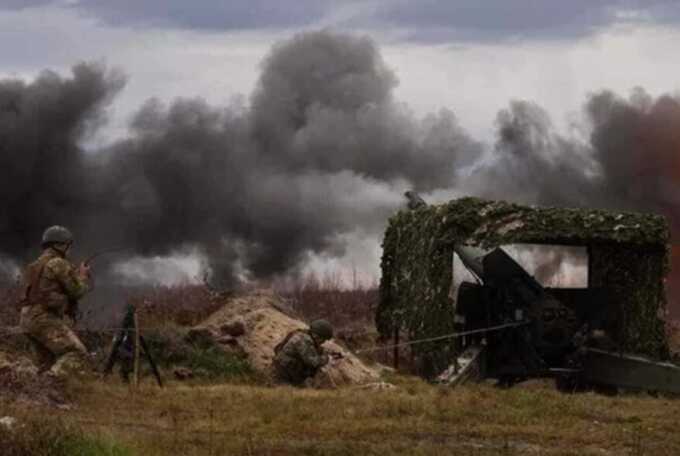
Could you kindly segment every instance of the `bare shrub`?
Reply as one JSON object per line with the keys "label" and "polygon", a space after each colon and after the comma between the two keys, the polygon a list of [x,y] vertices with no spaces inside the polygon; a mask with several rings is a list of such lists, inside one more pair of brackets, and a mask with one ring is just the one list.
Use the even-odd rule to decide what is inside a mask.
{"label": "bare shrub", "polygon": [[329,320],[336,329],[348,331],[371,331],[374,327],[374,314],[378,301],[378,290],[376,285],[365,286],[354,278],[350,286],[346,285],[340,273],[336,271],[331,271],[320,277],[315,274],[310,274],[287,283],[276,290],[289,301],[290,306],[307,321],[322,318]]}
{"label": "bare shrub", "polygon": [[128,302],[136,306],[143,318],[145,326],[161,326],[169,324],[184,326],[194,326],[223,306],[227,296],[223,293],[214,291],[204,284],[186,284],[173,286],[155,286],[128,296]]}

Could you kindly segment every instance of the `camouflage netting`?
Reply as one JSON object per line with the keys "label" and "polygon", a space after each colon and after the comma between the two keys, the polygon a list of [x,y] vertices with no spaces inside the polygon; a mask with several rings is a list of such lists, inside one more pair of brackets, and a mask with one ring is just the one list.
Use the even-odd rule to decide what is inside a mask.
{"label": "camouflage netting", "polygon": [[[662,358],[668,353],[663,322],[659,317],[665,310],[664,278],[668,271],[669,227],[662,216],[633,213],[619,213],[597,210],[528,207],[510,203],[469,198],[463,198],[441,205],[425,207],[412,211],[401,211],[390,219],[383,243],[381,294],[376,320],[377,328],[383,336],[392,336],[398,328],[411,340],[434,337],[452,332],[454,307],[449,294],[453,276],[452,260],[454,244],[476,245],[486,248],[519,243],[577,246],[587,246],[589,255],[589,286],[608,287],[621,310],[620,326],[616,337],[624,350]],[[411,346],[415,354],[427,366],[448,356],[446,343],[426,343]]]}

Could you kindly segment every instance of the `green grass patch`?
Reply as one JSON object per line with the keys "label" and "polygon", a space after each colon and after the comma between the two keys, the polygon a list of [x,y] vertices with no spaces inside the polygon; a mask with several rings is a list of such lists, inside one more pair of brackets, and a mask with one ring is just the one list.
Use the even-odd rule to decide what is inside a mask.
{"label": "green grass patch", "polygon": [[21,419],[10,429],[0,426],[0,446],[3,456],[24,456],[28,455],[37,456],[128,456],[133,454],[130,450],[110,438],[86,434],[80,429],[72,425],[65,424],[60,421],[34,418],[27,419]]}
{"label": "green grass patch", "polygon": [[203,373],[205,377],[230,379],[241,378],[250,378],[256,374],[247,360],[241,357],[229,354],[216,347],[206,347],[191,346],[188,350],[184,364],[195,372]]}
{"label": "green grass patch", "polygon": [[167,327],[162,330],[151,332],[145,335],[153,357],[160,366],[165,369],[172,369],[180,366],[190,369],[196,378],[212,380],[231,380],[257,382],[259,377],[245,357],[227,352],[215,343],[205,339],[191,341],[187,340],[187,331],[181,328]]}

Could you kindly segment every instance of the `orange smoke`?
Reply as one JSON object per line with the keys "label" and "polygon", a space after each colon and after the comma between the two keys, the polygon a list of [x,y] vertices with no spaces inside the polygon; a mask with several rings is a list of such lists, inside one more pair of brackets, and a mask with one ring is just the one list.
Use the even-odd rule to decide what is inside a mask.
{"label": "orange smoke", "polygon": [[[630,124],[634,126],[631,137],[633,155],[631,164],[634,174],[627,179],[627,188],[640,206],[651,212],[656,212],[666,216],[670,224],[671,236],[676,242],[680,242],[680,207],[678,203],[677,193],[680,188],[680,107],[680,99],[663,95],[653,102],[640,97],[637,103],[633,102],[636,107],[630,115],[639,116],[636,121]],[[666,281],[667,308],[671,318],[680,318],[680,244],[672,246],[670,263],[671,269]],[[623,156],[617,156],[617,160],[624,160]]]}

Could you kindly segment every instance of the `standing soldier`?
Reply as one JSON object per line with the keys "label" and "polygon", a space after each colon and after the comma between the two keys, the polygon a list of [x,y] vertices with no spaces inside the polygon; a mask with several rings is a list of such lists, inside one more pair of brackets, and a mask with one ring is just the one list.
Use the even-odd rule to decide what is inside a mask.
{"label": "standing soldier", "polygon": [[73,242],[73,236],[69,230],[61,226],[52,226],[45,231],[42,238],[43,251],[40,257],[26,268],[23,278],[23,289],[20,325],[37,352],[39,366],[42,372],[47,371],[56,376],[73,373],[83,374],[89,369],[88,354],[86,348],[71,328],[66,319],[79,299],[88,291],[89,266],[83,263],[76,267],[67,260],[67,255]]}
{"label": "standing soldier", "polygon": [[327,364],[329,360],[329,355],[323,351],[322,344],[333,337],[333,328],[327,320],[315,320],[310,325],[309,330],[298,329],[288,334],[275,348],[275,354],[273,362],[274,374],[277,381],[297,386],[303,386],[306,380],[311,378],[317,373],[319,369]]}

